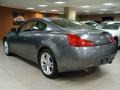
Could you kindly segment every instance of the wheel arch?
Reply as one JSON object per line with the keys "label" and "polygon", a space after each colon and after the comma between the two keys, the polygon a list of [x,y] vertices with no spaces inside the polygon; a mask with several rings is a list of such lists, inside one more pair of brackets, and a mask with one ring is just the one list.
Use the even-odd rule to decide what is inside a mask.
{"label": "wheel arch", "polygon": [[[53,51],[49,46],[45,45],[43,46],[42,46],[38,49],[37,60],[38,64],[40,64],[39,57],[39,56],[43,50],[47,49],[51,51],[54,56],[55,56],[55,55]],[[55,58],[56,58],[57,57],[55,57]],[[56,62],[57,62],[57,61],[56,60]]]}
{"label": "wheel arch", "polygon": [[[38,54],[38,64],[39,64],[42,71],[45,76],[52,79],[57,77],[58,73],[58,67],[56,58],[54,53],[51,49],[51,48],[47,46],[43,46],[39,49]],[[53,57],[54,67],[54,72],[52,72],[52,74],[50,76],[45,74],[41,66],[39,57],[40,53],[44,50],[46,50],[46,53],[48,51],[52,56]]]}

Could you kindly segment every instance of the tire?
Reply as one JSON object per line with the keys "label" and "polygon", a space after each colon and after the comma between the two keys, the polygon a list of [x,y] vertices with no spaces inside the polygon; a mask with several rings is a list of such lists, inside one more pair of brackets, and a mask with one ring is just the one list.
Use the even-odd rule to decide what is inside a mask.
{"label": "tire", "polygon": [[52,79],[57,77],[58,73],[56,60],[54,54],[48,49],[46,49],[42,51],[39,56],[39,61],[41,70],[44,75],[49,78]]}
{"label": "tire", "polygon": [[8,41],[6,40],[5,39],[3,46],[4,44],[4,51],[7,56],[11,56],[9,45]]}

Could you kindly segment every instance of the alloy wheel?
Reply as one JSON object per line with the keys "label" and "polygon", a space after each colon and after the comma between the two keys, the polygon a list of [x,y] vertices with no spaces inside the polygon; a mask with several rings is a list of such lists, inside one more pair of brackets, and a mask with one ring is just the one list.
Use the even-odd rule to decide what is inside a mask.
{"label": "alloy wheel", "polygon": [[53,59],[50,54],[45,52],[45,54],[44,52],[41,56],[41,68],[43,72],[47,75],[51,75],[53,73],[54,69],[53,63],[54,65]]}
{"label": "alloy wheel", "polygon": [[5,41],[4,44],[4,48],[5,54],[9,54],[9,47],[7,41]]}

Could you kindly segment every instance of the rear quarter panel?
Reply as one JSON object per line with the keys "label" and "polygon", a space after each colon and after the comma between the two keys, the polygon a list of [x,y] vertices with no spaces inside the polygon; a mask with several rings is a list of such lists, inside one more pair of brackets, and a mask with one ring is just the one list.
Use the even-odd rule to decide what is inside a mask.
{"label": "rear quarter panel", "polygon": [[36,61],[34,62],[37,62],[38,56],[36,55],[38,55],[40,51],[39,50],[43,47],[48,47],[53,53],[55,57],[58,64],[59,66],[59,61],[61,57],[60,54],[61,56],[61,51],[68,45],[65,45],[69,43],[66,42],[66,35],[60,32],[55,32],[48,31],[44,32],[40,32],[42,33],[34,32],[34,33],[32,37],[32,40],[29,40],[33,42],[30,44],[29,42],[29,48],[33,48],[32,49],[29,53],[29,54],[31,57],[31,59],[35,59]]}

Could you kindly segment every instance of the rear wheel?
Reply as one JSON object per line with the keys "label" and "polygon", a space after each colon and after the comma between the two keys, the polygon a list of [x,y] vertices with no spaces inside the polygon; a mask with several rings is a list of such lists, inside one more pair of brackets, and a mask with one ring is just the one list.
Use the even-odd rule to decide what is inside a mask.
{"label": "rear wheel", "polygon": [[9,45],[10,44],[6,41],[8,40],[5,40],[3,46],[4,44],[4,51],[6,55],[10,56],[11,55]]}
{"label": "rear wheel", "polygon": [[55,78],[57,75],[58,71],[57,70],[57,66],[55,58],[53,54],[49,49],[44,49],[46,50],[43,50],[39,56],[40,66],[43,73],[46,77],[51,78]]}

